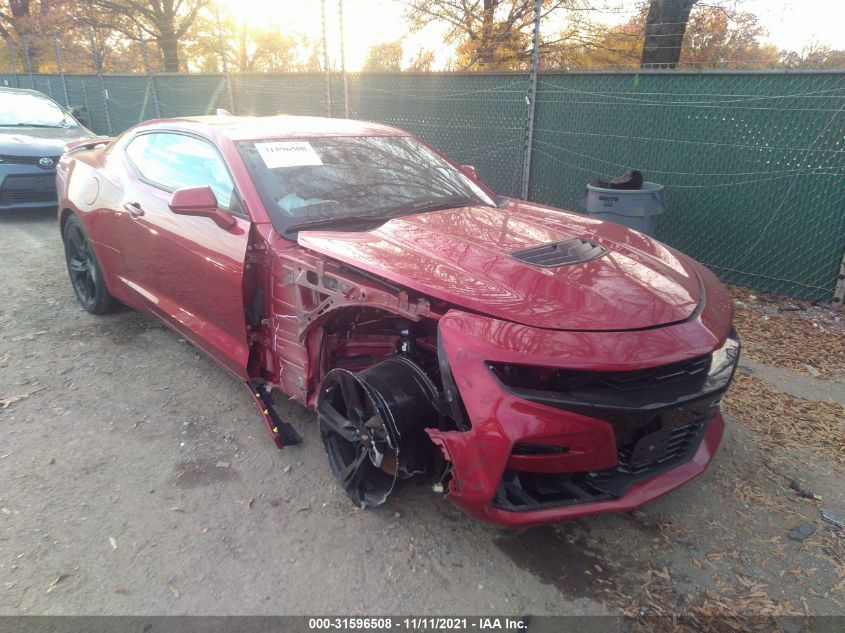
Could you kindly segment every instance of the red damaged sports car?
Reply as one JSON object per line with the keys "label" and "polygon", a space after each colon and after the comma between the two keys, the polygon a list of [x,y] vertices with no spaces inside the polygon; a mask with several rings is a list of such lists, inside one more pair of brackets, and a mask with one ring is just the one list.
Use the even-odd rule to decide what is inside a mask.
{"label": "red damaged sports car", "polygon": [[361,507],[383,504],[399,479],[429,477],[434,489],[477,518],[509,526],[528,525],[609,511],[627,510],[658,497],[702,473],[714,455],[724,430],[718,404],[730,383],[740,354],[729,297],[713,273],[675,250],[625,227],[532,203],[500,197],[478,181],[472,167],[459,166],[413,135],[392,127],[355,121],[298,117],[247,118],[220,116],[158,121],[137,126],[115,139],[80,142],[59,161],[58,180],[60,223],[73,290],[85,310],[105,314],[117,301],[156,315],[235,374],[247,386],[279,447],[302,441],[274,404],[274,391],[315,410],[331,470],[354,503]]}

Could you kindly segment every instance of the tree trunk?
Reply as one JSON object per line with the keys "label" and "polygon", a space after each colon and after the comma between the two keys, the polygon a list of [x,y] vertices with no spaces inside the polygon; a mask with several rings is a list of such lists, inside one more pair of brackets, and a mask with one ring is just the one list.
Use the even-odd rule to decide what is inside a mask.
{"label": "tree trunk", "polygon": [[680,60],[682,45],[687,24],[692,7],[699,0],[651,0],[645,28],[645,38],[641,61],[641,68],[675,68]]}
{"label": "tree trunk", "polygon": [[494,60],[495,43],[494,42],[494,13],[499,0],[483,0],[482,21],[478,50],[476,53],[481,70],[488,70],[492,67]]}
{"label": "tree trunk", "polygon": [[20,51],[27,72],[39,73],[40,69],[40,53],[33,43],[38,41],[38,34],[33,30],[31,0],[9,0],[12,26],[19,39]]}
{"label": "tree trunk", "polygon": [[162,53],[165,72],[178,73],[180,69],[179,50],[179,43],[171,25],[170,29],[166,26],[161,29],[161,35],[157,41]]}

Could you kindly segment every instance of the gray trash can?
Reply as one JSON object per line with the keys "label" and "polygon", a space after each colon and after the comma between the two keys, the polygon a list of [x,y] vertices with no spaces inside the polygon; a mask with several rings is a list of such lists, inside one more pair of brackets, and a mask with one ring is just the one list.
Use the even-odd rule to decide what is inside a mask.
{"label": "gray trash can", "polygon": [[666,193],[663,185],[651,182],[644,182],[639,190],[612,189],[596,187],[588,184],[581,202],[581,208],[585,209],[589,215],[594,216],[600,219],[615,222],[653,236],[656,217],[664,212],[666,207]]}

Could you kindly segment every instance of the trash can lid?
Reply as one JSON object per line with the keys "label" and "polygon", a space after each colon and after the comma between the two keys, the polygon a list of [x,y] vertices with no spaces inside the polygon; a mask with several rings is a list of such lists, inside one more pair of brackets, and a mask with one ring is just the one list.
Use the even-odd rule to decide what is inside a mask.
{"label": "trash can lid", "polygon": [[627,189],[618,189],[602,188],[587,184],[587,188],[588,190],[600,193],[611,193],[615,195],[630,195],[635,194],[650,193],[663,190],[664,189],[664,185],[657,183],[645,181],[642,184],[641,188],[633,190]]}

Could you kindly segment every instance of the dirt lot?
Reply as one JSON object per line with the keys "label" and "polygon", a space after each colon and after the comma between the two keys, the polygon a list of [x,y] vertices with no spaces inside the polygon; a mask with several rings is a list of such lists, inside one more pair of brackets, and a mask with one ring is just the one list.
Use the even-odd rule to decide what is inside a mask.
{"label": "dirt lot", "polygon": [[[844,515],[845,381],[845,313],[739,292],[738,327],[747,344],[740,375],[728,402],[728,433],[715,463],[698,481],[634,513],[600,517],[508,535],[480,525],[423,487],[406,487],[378,511],[355,511],[331,477],[312,415],[290,403],[285,411],[304,439],[304,445],[277,451],[241,385],[154,319],[126,309],[103,319],[86,314],[75,303],[65,273],[58,231],[52,214],[14,213],[0,217],[0,602],[1,614],[293,614],[314,613],[521,614],[664,613],[845,614],[845,533],[819,519],[820,507]],[[789,539],[788,531],[809,522],[817,531],[802,542]],[[805,499],[789,486],[795,484],[823,499]]]}

